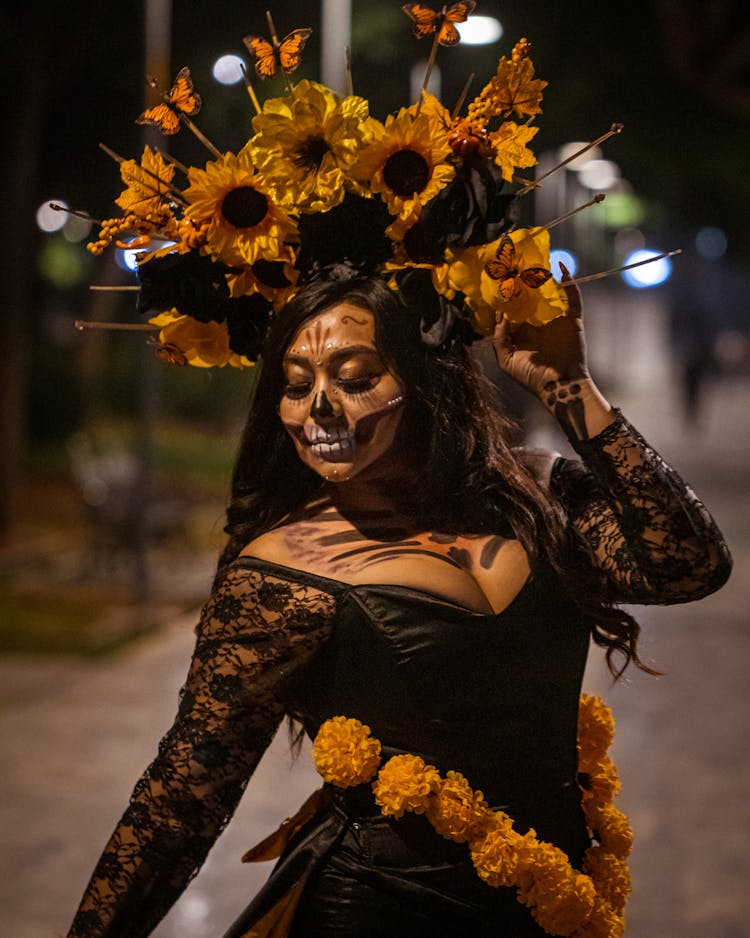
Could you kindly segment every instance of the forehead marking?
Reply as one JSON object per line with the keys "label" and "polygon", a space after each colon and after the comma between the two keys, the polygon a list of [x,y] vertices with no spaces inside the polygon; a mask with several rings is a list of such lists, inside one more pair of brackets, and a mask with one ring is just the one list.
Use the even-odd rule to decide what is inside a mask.
{"label": "forehead marking", "polygon": [[[331,334],[335,324],[329,324],[324,328],[321,322],[321,318],[317,317],[314,322],[305,326],[299,336],[302,343],[298,346],[293,346],[290,351],[307,352],[309,342],[309,352],[315,363],[319,365],[325,352],[335,347]],[[361,326],[367,326],[367,318],[358,318],[351,314],[346,314],[340,317],[340,325],[346,325],[353,324]]]}

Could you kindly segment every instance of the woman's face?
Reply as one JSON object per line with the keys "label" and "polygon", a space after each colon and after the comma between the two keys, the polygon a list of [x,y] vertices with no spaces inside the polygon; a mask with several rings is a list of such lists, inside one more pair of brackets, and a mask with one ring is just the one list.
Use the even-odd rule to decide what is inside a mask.
{"label": "woman's face", "polygon": [[283,361],[285,380],[279,410],[281,420],[292,438],[301,459],[326,480],[337,482],[350,480],[378,461],[392,446],[403,412],[405,388],[401,380],[387,369],[375,344],[374,316],[371,312],[344,302],[305,322],[293,338]]}

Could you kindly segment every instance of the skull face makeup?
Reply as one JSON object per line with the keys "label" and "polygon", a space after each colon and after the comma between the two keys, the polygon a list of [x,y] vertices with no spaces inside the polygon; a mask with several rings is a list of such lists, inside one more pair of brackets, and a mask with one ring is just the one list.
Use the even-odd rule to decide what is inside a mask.
{"label": "skull face makeup", "polygon": [[404,385],[384,364],[376,347],[373,313],[347,303],[341,303],[304,323],[293,339],[284,359],[285,381],[279,411],[282,422],[292,438],[301,459],[326,480],[336,482],[350,480],[375,463],[392,445],[403,414]]}

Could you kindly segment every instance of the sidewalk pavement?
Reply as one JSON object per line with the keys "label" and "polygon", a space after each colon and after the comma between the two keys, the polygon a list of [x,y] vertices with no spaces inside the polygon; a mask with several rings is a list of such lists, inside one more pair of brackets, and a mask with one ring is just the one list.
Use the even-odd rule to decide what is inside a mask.
{"label": "sidewalk pavement", "polygon": [[[656,679],[630,669],[626,680],[611,688],[598,650],[592,654],[585,688],[605,695],[615,710],[618,727],[614,753],[624,784],[619,803],[630,814],[637,838],[632,861],[634,892],[628,915],[630,938],[745,938],[750,935],[750,811],[747,795],[750,772],[750,713],[746,622],[750,579],[750,391],[745,383],[721,382],[708,391],[704,430],[686,432],[670,400],[631,400],[624,409],[645,435],[694,485],[718,519],[735,554],[735,571],[728,585],[716,595],[690,605],[636,610],[644,629],[643,655],[667,674]],[[3,749],[1,824],[3,830],[0,885],[0,934],[5,938],[51,938],[64,935],[90,871],[137,778],[170,723],[190,655],[197,612],[169,621],[155,634],[107,661],[8,659],[0,663],[0,737]],[[217,938],[266,877],[270,864],[249,867],[238,862],[242,853],[297,808],[318,782],[306,750],[292,767],[283,730],[264,758],[235,817],[184,896],[154,933],[157,938]],[[204,569],[208,589],[211,558]]]}

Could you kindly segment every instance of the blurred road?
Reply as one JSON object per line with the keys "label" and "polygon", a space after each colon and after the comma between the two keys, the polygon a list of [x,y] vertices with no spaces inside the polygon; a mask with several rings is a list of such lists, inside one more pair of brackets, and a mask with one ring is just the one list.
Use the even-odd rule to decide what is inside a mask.
{"label": "blurred road", "polygon": [[[733,577],[721,593],[692,605],[636,610],[644,628],[643,656],[668,674],[656,679],[631,670],[626,680],[611,688],[598,651],[592,655],[586,689],[606,695],[615,710],[618,727],[614,753],[624,784],[619,803],[630,814],[637,836],[632,862],[634,885],[627,935],[633,938],[745,938],[750,935],[750,808],[747,795],[750,778],[750,687],[746,625],[750,594],[750,387],[738,379],[723,379],[708,387],[700,427],[687,429],[669,395],[613,397],[654,446],[688,478],[721,523],[736,559]],[[0,664],[2,770],[0,910],[0,935],[10,938],[50,938],[64,934],[91,869],[136,780],[170,722],[190,653],[195,614],[167,623],[159,633],[105,662],[6,660]],[[292,769],[284,737],[275,741],[249,787],[238,814],[209,857],[206,866],[155,934],[159,938],[206,938],[222,934],[268,871],[240,864],[239,855],[297,807],[318,782],[305,751]],[[204,565],[207,589],[213,558]]]}

